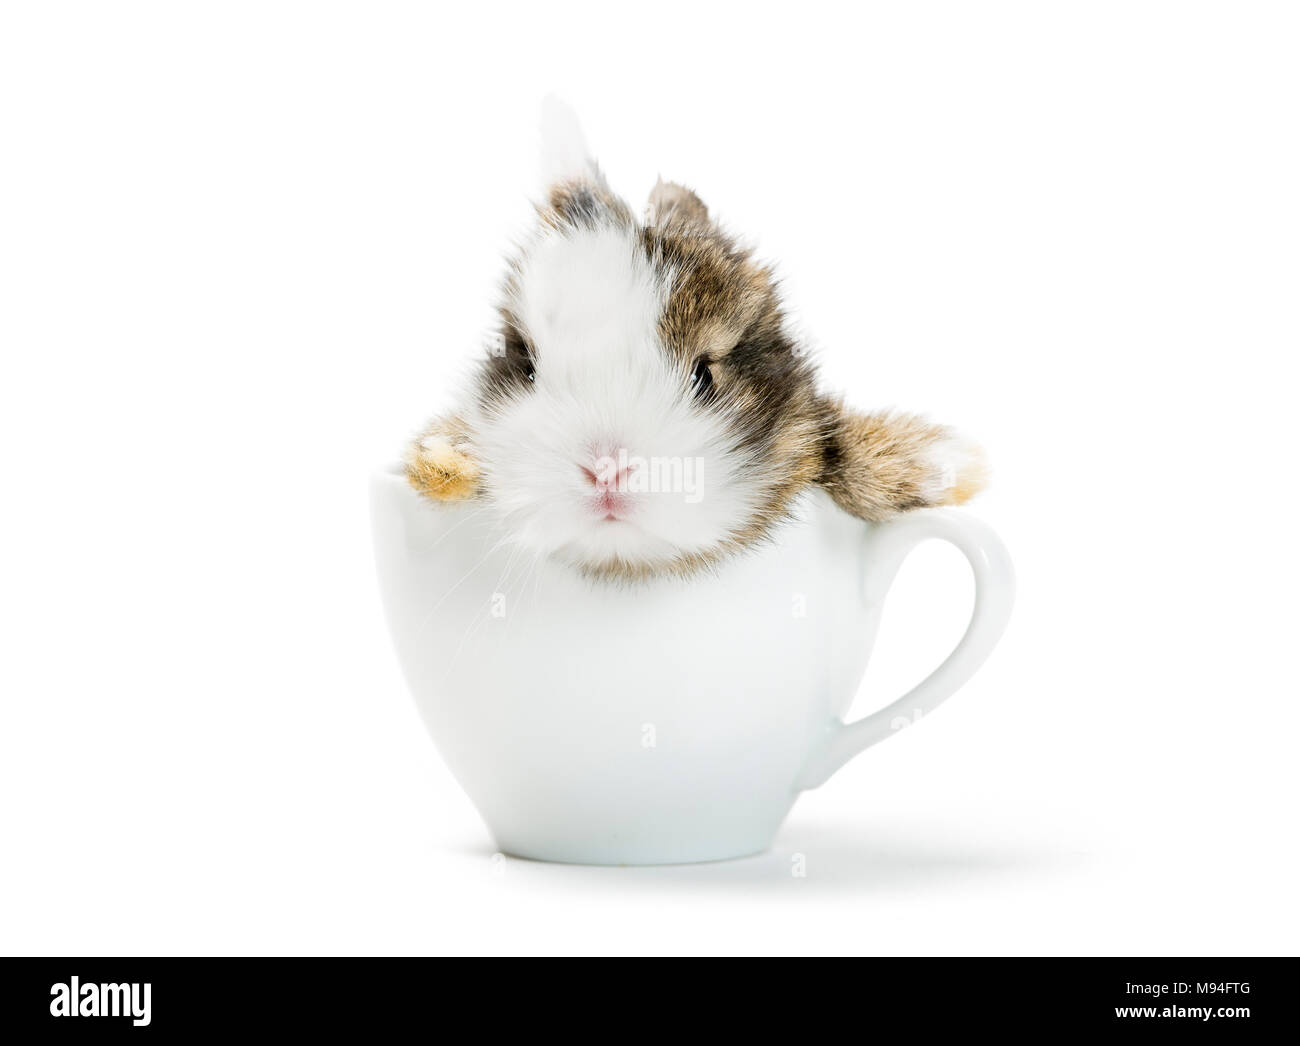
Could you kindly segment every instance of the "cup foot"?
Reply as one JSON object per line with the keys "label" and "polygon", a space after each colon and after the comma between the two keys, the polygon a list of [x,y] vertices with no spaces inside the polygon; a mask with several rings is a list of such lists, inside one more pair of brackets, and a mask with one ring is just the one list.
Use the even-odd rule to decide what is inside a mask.
{"label": "cup foot", "polygon": [[524,845],[498,839],[497,850],[510,857],[549,863],[600,866],[654,866],[710,863],[752,857],[767,851],[771,845],[772,839],[724,844],[709,847],[695,846],[690,847],[620,846],[602,845],[598,843],[582,846]]}

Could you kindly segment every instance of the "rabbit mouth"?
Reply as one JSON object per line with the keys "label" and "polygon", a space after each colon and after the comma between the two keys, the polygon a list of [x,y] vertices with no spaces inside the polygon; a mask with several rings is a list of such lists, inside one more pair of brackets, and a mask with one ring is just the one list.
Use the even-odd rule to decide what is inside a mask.
{"label": "rabbit mouth", "polygon": [[625,495],[613,492],[605,492],[593,500],[593,512],[600,518],[601,522],[626,522],[634,511],[632,499]]}

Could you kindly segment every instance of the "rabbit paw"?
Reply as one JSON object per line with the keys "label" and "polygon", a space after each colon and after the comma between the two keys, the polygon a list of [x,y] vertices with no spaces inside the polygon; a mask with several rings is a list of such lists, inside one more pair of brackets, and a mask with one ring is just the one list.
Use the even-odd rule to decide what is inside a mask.
{"label": "rabbit paw", "polygon": [[963,505],[986,487],[988,479],[987,462],[981,447],[955,434],[948,434],[937,441],[926,451],[928,477],[923,483],[923,496],[928,503],[936,505]]}
{"label": "rabbit paw", "polygon": [[465,444],[454,444],[441,435],[428,435],[413,443],[405,461],[407,479],[417,491],[435,501],[446,502],[465,500],[474,496],[479,488],[481,473],[478,463],[467,452],[470,448]]}

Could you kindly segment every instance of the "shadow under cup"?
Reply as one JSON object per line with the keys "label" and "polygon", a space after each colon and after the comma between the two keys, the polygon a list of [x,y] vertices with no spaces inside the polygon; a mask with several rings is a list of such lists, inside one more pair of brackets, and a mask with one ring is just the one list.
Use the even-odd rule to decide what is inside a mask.
{"label": "shadow under cup", "polygon": [[[388,624],[406,680],[440,753],[487,823],[501,851],[526,858],[592,864],[647,864],[709,861],[766,850],[801,789],[818,785],[852,755],[879,739],[898,708],[929,710],[969,677],[996,643],[1010,610],[1012,583],[1006,552],[988,527],[958,512],[926,510],[883,525],[868,525],[843,512],[818,490],[774,542],[724,564],[715,574],[627,586],[592,583],[556,561],[527,559],[504,544],[479,504],[436,505],[417,495],[397,471],[376,473],[371,488],[376,563]],[[976,607],[965,637],[942,667],[899,701],[847,727],[842,723],[867,665],[885,593],[907,552],[925,537],[946,537],[965,552],[976,573]]]}

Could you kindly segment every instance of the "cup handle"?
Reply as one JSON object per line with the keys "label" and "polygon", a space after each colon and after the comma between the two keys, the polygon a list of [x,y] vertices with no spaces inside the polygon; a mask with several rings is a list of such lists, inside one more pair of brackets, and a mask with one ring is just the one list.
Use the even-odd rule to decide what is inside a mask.
{"label": "cup handle", "polygon": [[806,766],[796,785],[797,791],[818,787],[855,755],[896,732],[898,727],[932,711],[966,682],[988,657],[1006,627],[1014,600],[1015,578],[1009,555],[994,531],[980,520],[953,510],[935,509],[912,512],[869,530],[864,561],[871,566],[862,584],[870,618],[870,634],[874,635],[887,594],[906,556],[922,541],[936,537],[954,544],[968,559],[975,578],[975,600],[966,632],[948,657],[916,687],[881,709],[851,723],[831,722],[827,739]]}

